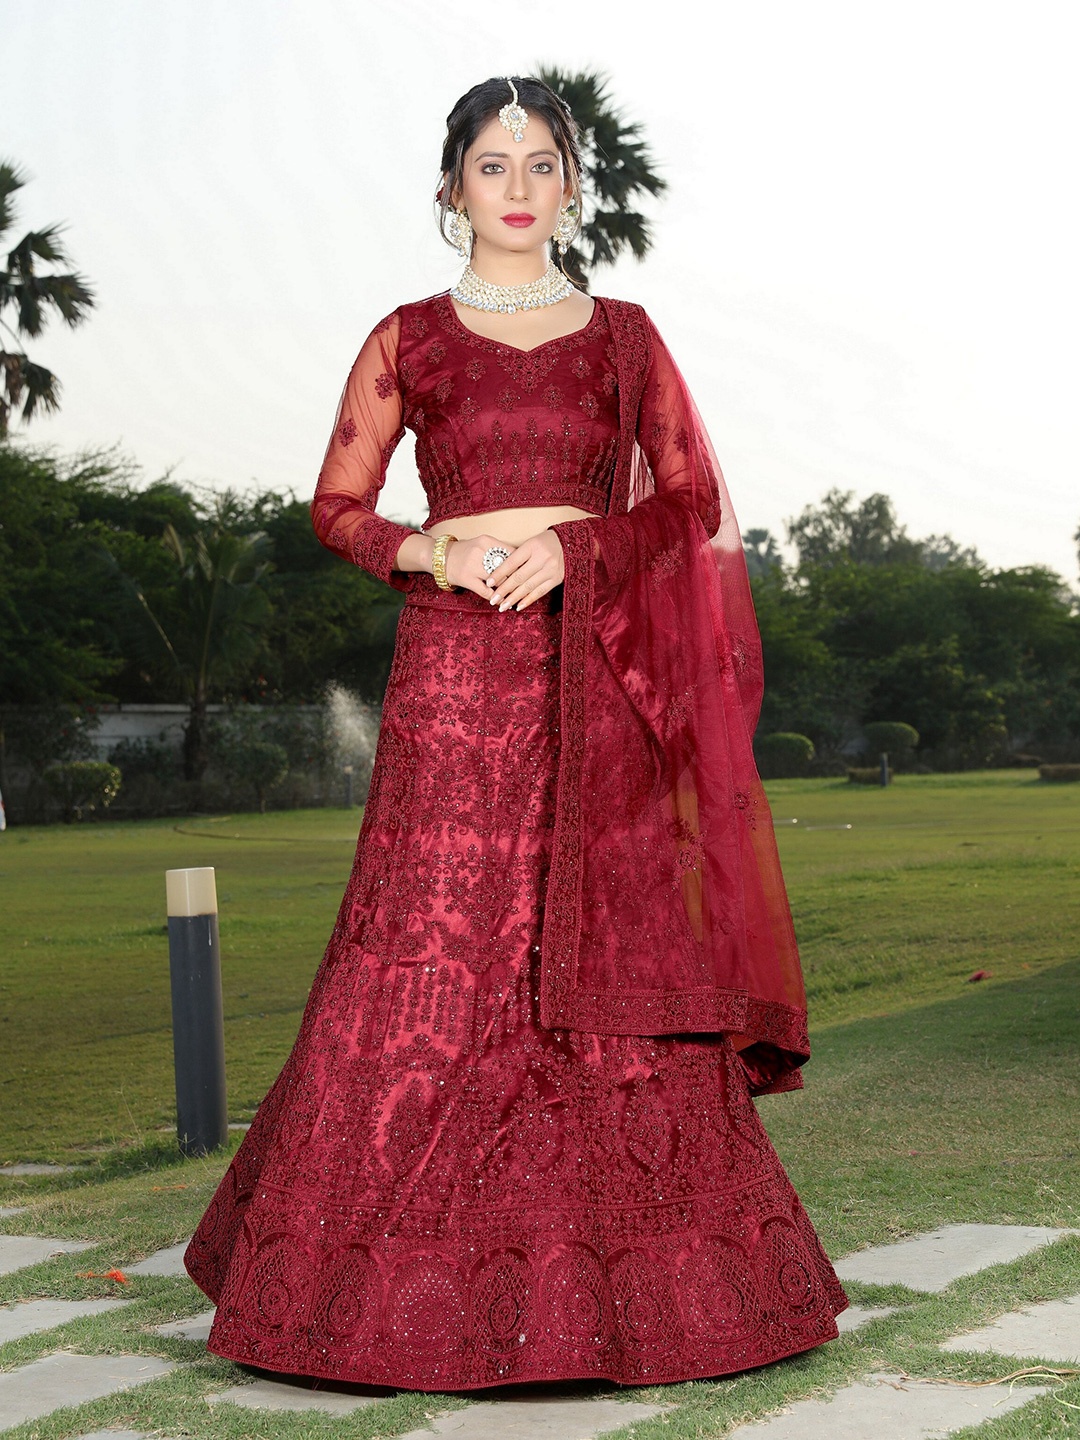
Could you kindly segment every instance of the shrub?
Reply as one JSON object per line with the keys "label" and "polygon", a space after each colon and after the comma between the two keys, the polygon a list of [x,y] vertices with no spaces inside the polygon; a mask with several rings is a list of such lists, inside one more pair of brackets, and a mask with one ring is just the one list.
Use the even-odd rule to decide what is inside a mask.
{"label": "shrub", "polygon": [[1056,782],[1080,782],[1080,764],[1046,764],[1039,767],[1040,780]]}
{"label": "shrub", "polygon": [[82,819],[84,813],[107,808],[119,791],[122,781],[121,773],[115,765],[96,761],[75,761],[49,766],[44,773],[45,784],[60,803],[64,822]]}
{"label": "shrub", "polygon": [[[877,767],[849,767],[846,772],[850,783],[869,785],[879,785],[881,780],[881,768]],[[890,784],[894,775],[890,766],[887,770],[887,779]]]}
{"label": "shrub", "polygon": [[126,739],[120,741],[109,751],[108,761],[119,768],[123,776],[125,784],[136,777],[151,776],[160,781],[171,779],[179,773],[179,752],[166,744],[149,739]]}
{"label": "shrub", "polygon": [[805,775],[815,753],[814,743],[807,737],[793,732],[777,732],[763,736],[754,742],[755,757],[762,779],[796,778]]}
{"label": "shrub", "polygon": [[863,730],[868,754],[874,756],[886,753],[900,760],[910,758],[912,753],[919,743],[919,733],[914,727],[902,722],[881,722],[869,722],[863,726]]}

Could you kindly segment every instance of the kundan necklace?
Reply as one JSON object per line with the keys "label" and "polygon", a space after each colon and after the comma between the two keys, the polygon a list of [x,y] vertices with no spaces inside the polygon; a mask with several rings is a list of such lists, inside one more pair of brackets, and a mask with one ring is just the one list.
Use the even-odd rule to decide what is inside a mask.
{"label": "kundan necklace", "polygon": [[498,286],[479,277],[469,264],[456,285],[451,290],[450,295],[461,303],[480,310],[512,314],[519,310],[527,310],[553,305],[574,293],[575,287],[557,267],[550,259],[545,274],[537,280],[514,286]]}

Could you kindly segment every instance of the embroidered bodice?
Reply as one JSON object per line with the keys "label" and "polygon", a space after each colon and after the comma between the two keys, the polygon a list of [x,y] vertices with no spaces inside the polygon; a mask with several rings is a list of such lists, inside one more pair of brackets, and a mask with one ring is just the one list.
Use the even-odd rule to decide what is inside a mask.
{"label": "embroidered bodice", "polygon": [[604,308],[598,303],[585,327],[525,351],[473,333],[458,318],[447,293],[400,307],[377,325],[365,343],[350,373],[320,476],[312,515],[322,541],[400,589],[405,578],[391,566],[404,536],[414,531],[373,514],[389,461],[406,428],[416,435],[416,462],[430,508],[425,525],[450,517],[523,506],[572,505],[599,515],[607,511],[617,449],[619,418],[615,354]]}

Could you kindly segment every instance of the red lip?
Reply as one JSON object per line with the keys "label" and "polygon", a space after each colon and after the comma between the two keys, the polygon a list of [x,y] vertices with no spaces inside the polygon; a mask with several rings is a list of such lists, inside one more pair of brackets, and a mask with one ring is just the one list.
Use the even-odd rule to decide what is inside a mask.
{"label": "red lip", "polygon": [[507,214],[502,217],[504,223],[517,228],[524,228],[534,223],[536,218],[534,215],[522,212],[518,213]]}

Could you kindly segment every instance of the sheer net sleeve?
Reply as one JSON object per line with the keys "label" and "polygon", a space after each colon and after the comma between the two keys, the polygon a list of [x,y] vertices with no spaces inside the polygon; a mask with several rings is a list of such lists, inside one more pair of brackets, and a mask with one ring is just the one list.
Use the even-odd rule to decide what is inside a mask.
{"label": "sheer net sleeve", "polygon": [[390,459],[403,434],[403,401],[397,373],[400,319],[396,312],[378,324],[363,345],[345,385],[311,505],[312,523],[321,543],[397,589],[407,590],[413,577],[393,567],[402,540],[418,531],[374,513]]}

